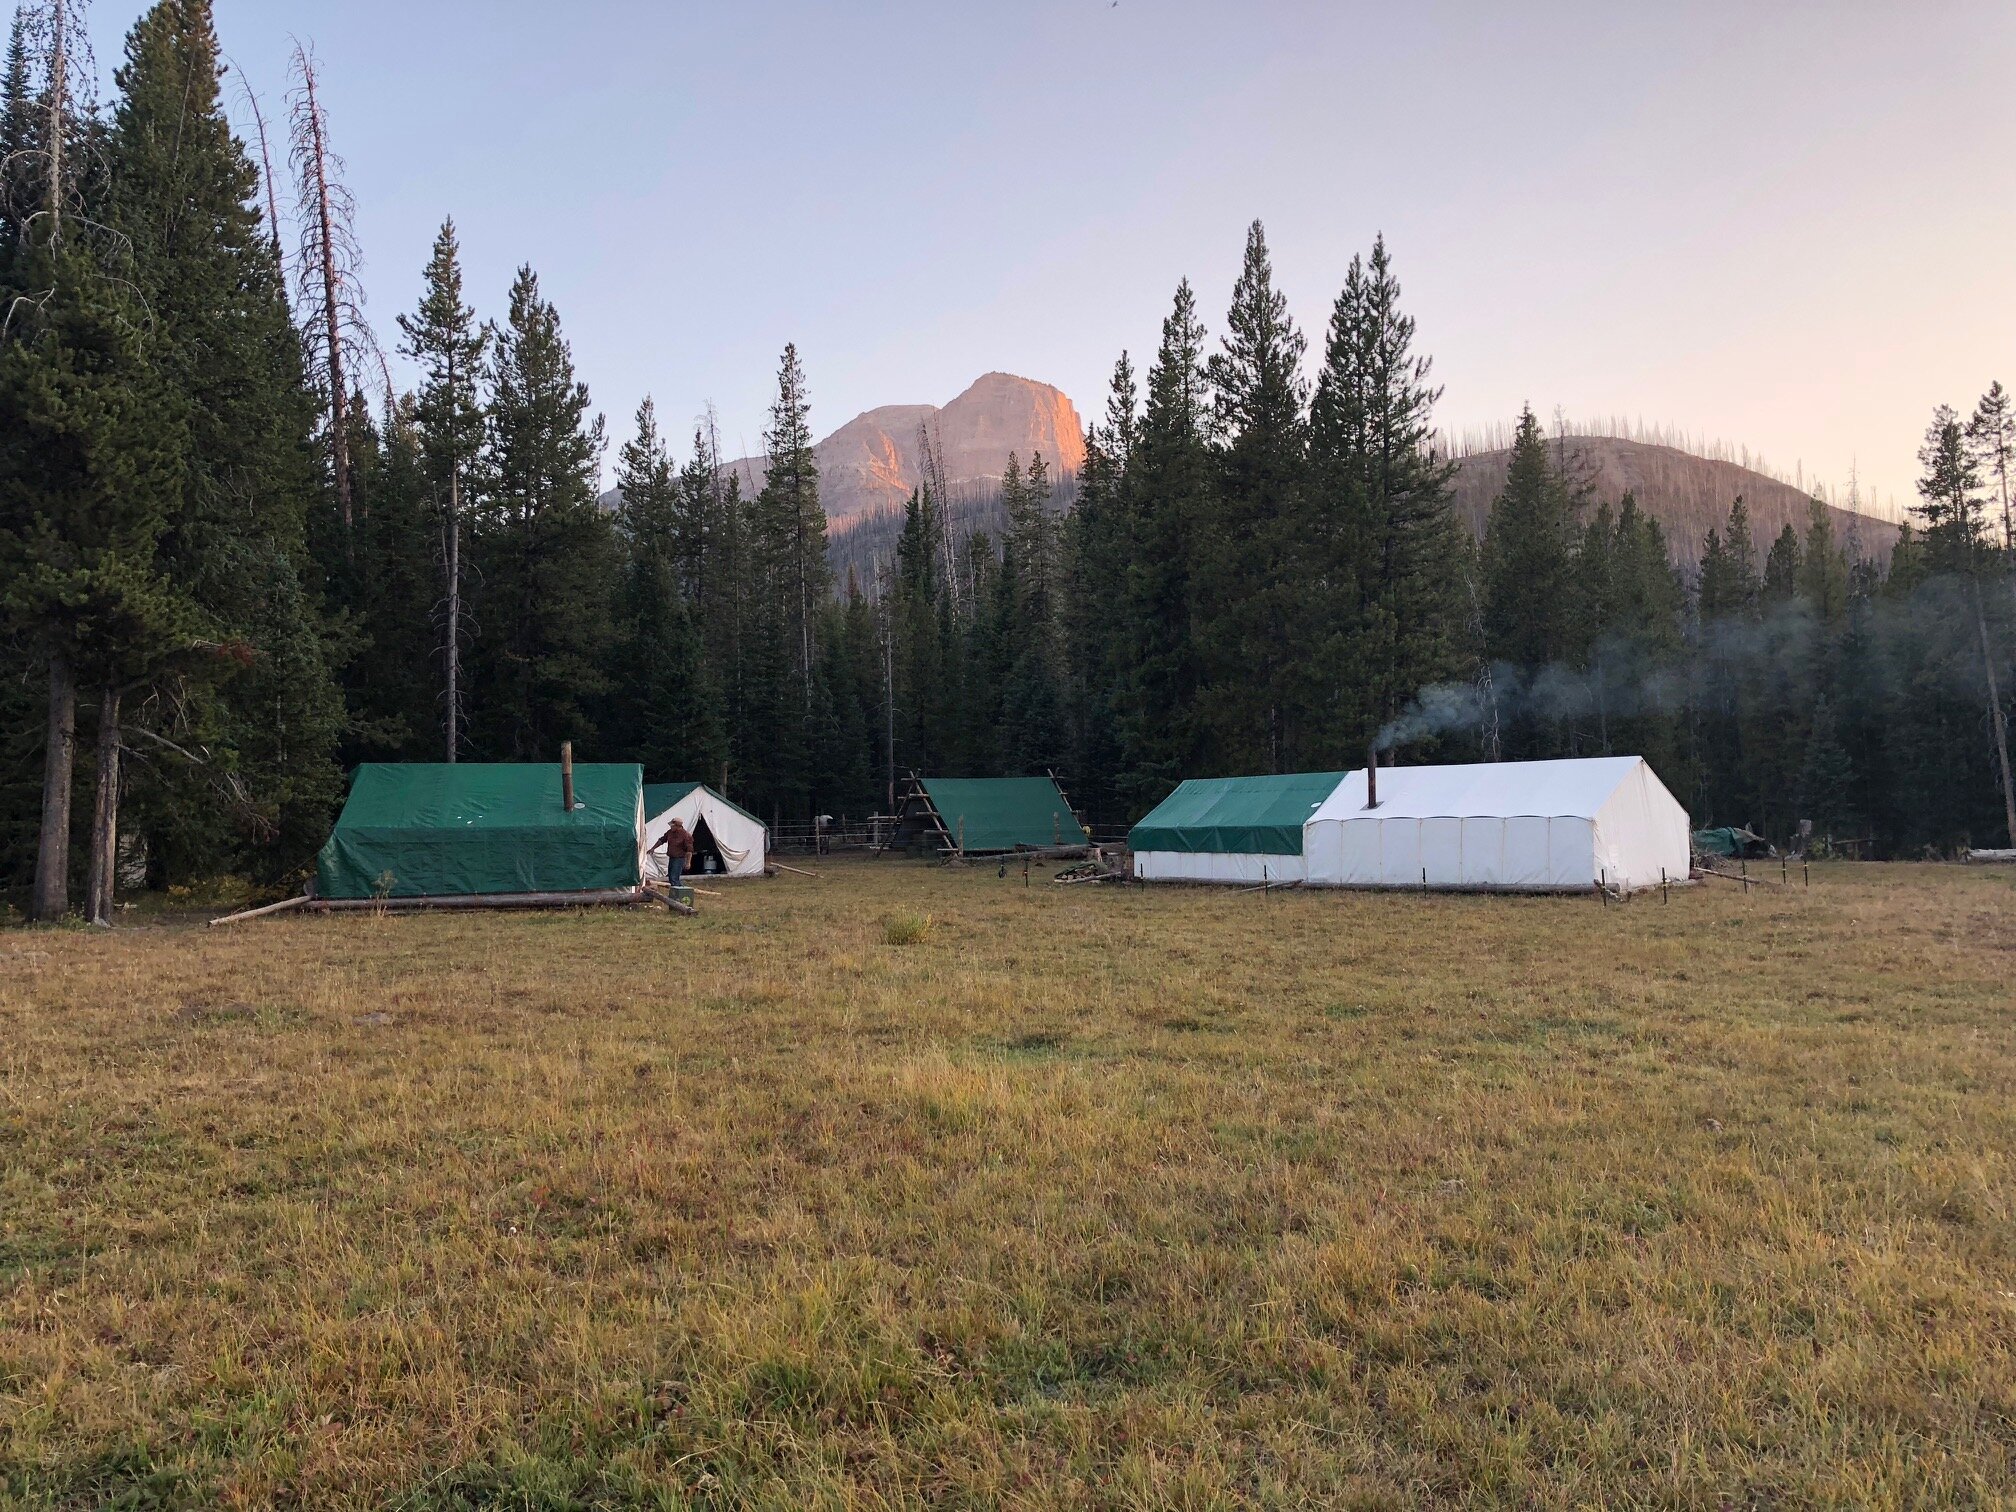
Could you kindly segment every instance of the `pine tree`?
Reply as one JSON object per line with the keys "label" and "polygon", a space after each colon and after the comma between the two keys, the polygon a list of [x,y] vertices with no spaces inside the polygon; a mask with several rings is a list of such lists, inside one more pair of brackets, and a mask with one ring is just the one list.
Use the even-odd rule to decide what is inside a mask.
{"label": "pine tree", "polygon": [[1573,569],[1575,518],[1569,492],[1549,456],[1546,440],[1530,407],[1520,415],[1511,450],[1506,483],[1491,508],[1483,546],[1484,628],[1491,657],[1534,670],[1566,657],[1573,645]]}
{"label": "pine tree", "polygon": [[28,34],[28,12],[18,8],[12,22],[4,63],[0,63],[0,269],[11,265],[22,227],[34,204],[33,159],[38,138]]}
{"label": "pine tree", "polygon": [[1756,612],[1759,591],[1754,542],[1744,501],[1740,495],[1734,502],[1724,532],[1719,536],[1711,530],[1701,563],[1698,611],[1705,622],[1731,617],[1751,618]]}
{"label": "pine tree", "polygon": [[436,644],[442,665],[441,718],[445,761],[458,761],[464,738],[464,547],[467,481],[480,462],[486,419],[478,387],[490,335],[464,301],[457,235],[452,219],[444,221],[424,273],[426,288],[415,315],[399,317],[403,352],[420,367],[421,382],[412,416],[426,490],[438,519],[438,554],[441,566],[440,625]]}
{"label": "pine tree", "polygon": [[620,447],[615,479],[622,499],[619,524],[627,557],[622,611],[606,673],[613,694],[605,736],[611,748],[640,760],[653,780],[713,779],[726,756],[726,737],[697,626],[694,603],[684,576],[686,494],[659,432],[654,403],[647,397],[638,407],[636,435]]}
{"label": "pine tree", "polygon": [[180,418],[183,486],[157,553],[164,573],[188,595],[220,640],[241,648],[231,661],[210,660],[201,677],[179,674],[177,696],[142,712],[177,709],[169,736],[202,734],[209,761],[164,760],[134,793],[157,875],[214,872],[241,858],[268,872],[300,864],[321,841],[342,784],[335,753],[346,723],[337,671],[352,642],[350,627],[320,600],[309,549],[309,520],[320,496],[312,437],[315,414],[270,227],[263,225],[259,176],[223,112],[220,81],[223,68],[209,0],[161,0],[134,25],[117,78],[122,93],[107,150],[117,227],[132,249],[134,282],[152,320],[152,365]]}
{"label": "pine tree", "polygon": [[1849,588],[1850,563],[1845,552],[1835,541],[1830,513],[1824,502],[1817,498],[1810,501],[1808,525],[1799,558],[1798,589],[1800,596],[1822,622],[1830,626],[1837,625],[1846,612]]}
{"label": "pine tree", "polygon": [[1115,823],[1127,817],[1119,782],[1124,753],[1118,724],[1123,690],[1131,678],[1130,643],[1124,622],[1126,578],[1134,525],[1131,465],[1137,443],[1138,400],[1132,363],[1124,352],[1114,368],[1103,425],[1088,425],[1077,483],[1077,502],[1065,529],[1065,626],[1072,747],[1073,799],[1099,823]]}
{"label": "pine tree", "polygon": [[1698,811],[1716,822],[1743,822],[1750,817],[1744,806],[1743,688],[1755,655],[1754,631],[1761,592],[1754,540],[1744,499],[1737,497],[1720,538],[1712,530],[1700,565],[1696,636],[1694,646],[1697,724],[1695,745],[1701,778]]}
{"label": "pine tree", "polygon": [[1970,458],[1978,475],[1992,492],[1999,516],[2000,543],[2012,566],[2016,563],[2016,501],[2012,501],[2012,482],[2016,482],[2016,403],[1996,380],[1979,401],[1966,426],[1966,441]]}
{"label": "pine tree", "polygon": [[1381,236],[1366,263],[1354,258],[1333,310],[1310,415],[1311,571],[1321,594],[1310,624],[1330,645],[1308,644],[1310,659],[1330,658],[1345,680],[1325,693],[1333,732],[1319,760],[1346,762],[1424,686],[1454,676],[1460,667],[1455,629],[1461,624],[1461,542],[1448,500],[1454,466],[1435,452],[1432,412],[1441,390],[1430,383],[1431,360],[1414,352],[1415,321],[1399,310],[1400,287]]}
{"label": "pine tree", "polygon": [[793,659],[793,674],[809,707],[814,660],[817,608],[831,586],[826,554],[825,514],[819,500],[818,474],[802,365],[794,345],[787,345],[780,363],[777,394],[765,440],[767,461],[763,501],[758,507],[773,533],[772,545]]}
{"label": "pine tree", "polygon": [[363,597],[356,611],[361,642],[345,668],[345,693],[351,716],[349,759],[429,760],[442,755],[443,677],[435,658],[424,653],[443,638],[436,611],[441,602],[440,564],[444,518],[422,451],[416,397],[408,395],[385,405],[380,423],[371,426],[362,394],[354,396],[352,454],[359,500],[357,562]]}
{"label": "pine tree", "polygon": [[1853,826],[1852,799],[1855,778],[1847,752],[1840,741],[1835,711],[1824,696],[1817,701],[1812,716],[1798,790],[1799,817],[1813,821],[1815,835],[1826,837],[1836,836]]}
{"label": "pine tree", "polygon": [[1007,520],[1002,559],[1006,608],[998,627],[1002,673],[1000,727],[996,742],[1001,768],[1012,775],[1035,774],[1063,767],[1068,753],[1065,713],[1055,518],[1049,508],[1050,488],[1046,466],[1038,453],[1026,473],[1011,452],[1003,482],[1003,505]]}
{"label": "pine tree", "polygon": [[1235,286],[1225,339],[1206,367],[1213,394],[1213,422],[1220,444],[1217,484],[1198,546],[1195,609],[1206,680],[1202,700],[1211,749],[1227,766],[1274,772],[1293,769],[1311,732],[1315,692],[1295,648],[1306,628],[1313,595],[1306,550],[1308,536],[1306,394],[1300,366],[1307,346],[1275,284],[1262,225],[1256,221],[1249,230],[1242,272]]}
{"label": "pine tree", "polygon": [[1130,532],[1122,618],[1130,642],[1123,650],[1129,677],[1119,694],[1120,792],[1129,815],[1143,814],[1185,777],[1202,769],[1203,743],[1198,702],[1203,681],[1197,644],[1198,591],[1197,541],[1212,496],[1215,470],[1209,446],[1203,349],[1205,335],[1187,279],[1179,284],[1145,383],[1145,404],[1129,472]]}
{"label": "pine tree", "polygon": [[1796,596],[1801,567],[1801,548],[1796,528],[1788,522],[1775,539],[1767,555],[1761,583],[1760,598],[1763,603],[1778,605],[1790,603]]}
{"label": "pine tree", "polygon": [[1977,571],[1986,541],[1986,501],[1980,496],[1981,472],[1958,416],[1949,406],[1938,406],[1919,453],[1919,462],[1924,471],[1918,483],[1919,503],[1913,508],[1924,527],[1923,539],[1930,571],[1965,575]]}
{"label": "pine tree", "polygon": [[2016,847],[2016,773],[2012,768],[2006,720],[2002,703],[2001,670],[2007,658],[1990,623],[1981,581],[1993,562],[1985,524],[1985,502],[1976,492],[1981,485],[1981,470],[1954,411],[1943,404],[1937,409],[1918,458],[1925,470],[1918,483],[1919,502],[1915,511],[1924,524],[1924,552],[1931,572],[1947,574],[1962,586],[1966,607],[1959,612],[1973,621],[1990,734],[2003,801],[2003,828],[2009,844]]}
{"label": "pine tree", "polygon": [[748,513],[747,548],[751,617],[745,635],[746,722],[738,761],[772,819],[809,817],[816,698],[818,614],[831,582],[803,370],[794,344],[787,345],[780,363],[777,394],[765,435],[766,469],[764,485]]}
{"label": "pine tree", "polygon": [[32,912],[45,920],[67,913],[79,682],[91,689],[98,714],[97,797],[90,833],[89,918],[108,923],[121,794],[124,699],[213,646],[201,608],[162,569],[161,544],[182,505],[187,412],[161,371],[170,352],[140,295],[133,240],[110,232],[116,209],[107,191],[105,134],[80,103],[89,76],[79,6],[53,0],[42,17],[37,54],[18,25],[7,65],[4,138],[8,194],[0,298],[0,553],[0,613],[13,639],[28,646],[48,675],[42,793]]}
{"label": "pine tree", "polygon": [[949,736],[954,723],[946,674],[947,648],[943,621],[950,618],[948,595],[940,576],[944,555],[940,539],[944,524],[928,485],[913,491],[905,506],[904,524],[896,544],[887,598],[890,716],[894,748],[890,765],[923,771],[943,770],[952,764]]}
{"label": "pine tree", "polygon": [[469,724],[479,751],[492,759],[551,759],[564,739],[592,749],[592,709],[605,691],[602,648],[610,614],[616,550],[610,522],[599,506],[596,485],[604,434],[600,416],[591,418],[588,389],[575,378],[571,351],[531,269],[522,267],[511,289],[507,326],[499,333],[488,370],[488,415],[475,543],[481,590],[473,595],[479,627],[472,687],[477,702]]}
{"label": "pine tree", "polygon": [[[750,730],[747,719],[743,644],[750,617],[761,608],[760,585],[751,576],[753,557],[747,545],[748,519],[739,474],[723,468],[711,406],[706,421],[695,429],[692,457],[681,470],[679,482],[683,504],[676,529],[683,572],[697,573],[691,589],[709,681],[718,699],[726,748],[730,753],[746,749],[760,734]],[[725,795],[730,778],[729,755],[724,757],[716,785]],[[699,556],[696,564],[691,555],[697,540]]]}

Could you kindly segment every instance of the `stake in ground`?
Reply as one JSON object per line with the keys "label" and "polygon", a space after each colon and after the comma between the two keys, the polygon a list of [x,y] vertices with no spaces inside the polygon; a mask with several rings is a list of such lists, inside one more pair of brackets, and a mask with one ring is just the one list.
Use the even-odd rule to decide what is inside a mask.
{"label": "stake in ground", "polygon": [[0,935],[0,1500],[36,1505],[391,1505],[970,1504],[1991,1505],[2013,1483],[2016,1449],[2016,1056],[2007,1008],[2016,916],[2007,874],[1951,868],[1818,867],[1813,888],[1697,888],[1605,910],[1593,900],[1024,887],[991,871],[827,862],[823,876],[727,888],[697,921],[657,913],[261,920],[238,928]]}

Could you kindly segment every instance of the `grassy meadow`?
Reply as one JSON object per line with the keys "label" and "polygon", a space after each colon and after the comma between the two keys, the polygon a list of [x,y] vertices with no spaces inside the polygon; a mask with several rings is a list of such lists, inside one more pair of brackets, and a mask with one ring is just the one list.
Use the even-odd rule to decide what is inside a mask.
{"label": "grassy meadow", "polygon": [[267,919],[216,932],[180,925],[0,933],[0,1505],[28,1507],[1570,1507],[1984,1507],[2016,1504],[2016,871],[1913,866],[1816,868],[1811,891],[1712,885],[1632,900],[1072,888],[911,863],[827,862],[822,877],[722,886],[695,920],[654,912]]}

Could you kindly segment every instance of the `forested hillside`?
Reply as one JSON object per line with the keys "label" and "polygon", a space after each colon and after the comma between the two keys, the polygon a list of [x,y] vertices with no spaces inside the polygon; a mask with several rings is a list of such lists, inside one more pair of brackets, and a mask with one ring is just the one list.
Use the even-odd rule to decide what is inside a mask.
{"label": "forested hillside", "polygon": [[[1864,840],[1879,854],[2004,840],[2011,823],[2005,723],[2016,615],[2007,485],[2016,433],[1999,385],[1966,417],[1940,407],[1927,434],[1918,514],[1887,559],[1852,558],[1825,506],[1767,532],[1732,498],[1693,559],[1627,493],[1609,498],[1524,414],[1477,541],[1458,515],[1455,470],[1434,447],[1434,384],[1383,240],[1351,263],[1315,345],[1292,321],[1256,222],[1217,337],[1185,280],[1143,369],[1122,354],[1062,513],[1053,456],[1011,457],[986,529],[953,515],[928,482],[910,493],[886,564],[832,573],[806,362],[782,352],[758,480],[725,467],[711,430],[668,438],[647,399],[616,439],[614,513],[597,502],[609,440],[554,308],[529,266],[487,315],[464,286],[456,227],[444,222],[431,248],[378,249],[425,265],[425,296],[382,333],[366,326],[339,141],[304,50],[287,96],[285,142],[236,135],[220,101],[221,58],[209,0],[158,0],[128,36],[113,101],[93,103],[78,0],[38,0],[16,16],[0,88],[0,735],[0,885],[37,915],[105,914],[121,871],[164,885],[229,871],[279,878],[307,864],[358,760],[551,760],[566,739],[587,759],[642,761],[652,779],[699,775],[773,822],[883,809],[899,768],[977,775],[1057,770],[1095,821],[1135,817],[1188,775],[1352,766],[1377,742],[1402,761],[1632,751],[1647,755],[1700,820]],[[379,343],[397,343],[414,386],[391,392]]]}
{"label": "forested hillside", "polygon": [[[1743,498],[1754,530],[1773,538],[1788,524],[1803,530],[1814,498],[1792,484],[1729,460],[1698,455],[1674,445],[1556,428],[1552,437],[1556,463],[1590,496],[1618,501],[1628,492],[1659,522],[1676,564],[1689,567],[1699,561],[1710,531],[1723,526],[1734,499]],[[1454,508],[1480,538],[1488,522],[1491,506],[1503,489],[1511,459],[1510,447],[1459,452],[1451,491]],[[1898,527],[1890,521],[1827,503],[1830,527],[1855,556],[1887,562],[1898,535]]]}

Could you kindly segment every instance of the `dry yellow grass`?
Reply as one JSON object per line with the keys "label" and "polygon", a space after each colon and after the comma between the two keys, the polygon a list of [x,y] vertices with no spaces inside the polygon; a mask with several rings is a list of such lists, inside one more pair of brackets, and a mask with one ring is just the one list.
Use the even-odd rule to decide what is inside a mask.
{"label": "dry yellow grass", "polygon": [[2016,899],[2008,874],[1910,867],[1826,869],[1810,892],[1700,890],[1605,911],[1593,900],[1104,890],[889,863],[737,887],[692,921],[657,913],[273,919],[234,929],[0,934],[0,1500],[28,1506],[1415,1506],[2008,1506],[2016,1470],[2016,1048],[2010,1023]]}

